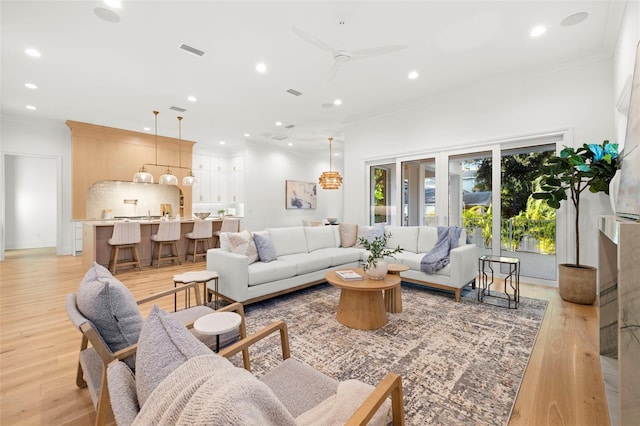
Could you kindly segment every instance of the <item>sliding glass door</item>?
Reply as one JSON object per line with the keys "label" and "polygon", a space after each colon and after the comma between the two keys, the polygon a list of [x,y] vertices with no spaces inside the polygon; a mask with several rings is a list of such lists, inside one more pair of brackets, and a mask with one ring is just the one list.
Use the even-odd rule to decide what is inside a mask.
{"label": "sliding glass door", "polygon": [[415,225],[436,226],[437,222],[436,205],[437,201],[436,192],[436,162],[435,158],[427,158],[417,160],[401,161],[402,177],[402,225],[407,226]]}

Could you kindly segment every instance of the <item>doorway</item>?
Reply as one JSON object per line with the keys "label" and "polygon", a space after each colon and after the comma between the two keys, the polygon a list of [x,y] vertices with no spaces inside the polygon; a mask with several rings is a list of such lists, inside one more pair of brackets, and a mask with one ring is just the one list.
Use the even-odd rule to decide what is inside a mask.
{"label": "doorway", "polygon": [[3,255],[5,250],[18,250],[51,247],[58,247],[59,221],[59,203],[58,190],[60,159],[55,157],[4,154],[4,240]]}

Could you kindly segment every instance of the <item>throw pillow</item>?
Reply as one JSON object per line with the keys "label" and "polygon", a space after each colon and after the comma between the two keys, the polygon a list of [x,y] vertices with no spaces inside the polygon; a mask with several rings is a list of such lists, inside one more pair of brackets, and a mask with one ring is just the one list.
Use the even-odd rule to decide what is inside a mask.
{"label": "throw pillow", "polygon": [[[368,226],[358,225],[357,230],[357,242],[360,238],[364,238],[371,243],[376,237],[384,235],[384,227],[381,225]],[[363,247],[359,244],[356,244],[356,247]]]}
{"label": "throw pillow", "polygon": [[156,387],[171,373],[190,358],[202,355],[212,355],[211,350],[191,334],[186,327],[156,305],[154,305],[149,316],[144,323],[139,337],[136,361],[136,388],[139,405],[142,407]]}
{"label": "throw pillow", "polygon": [[237,254],[247,255],[249,264],[256,262],[258,259],[258,253],[251,233],[247,230],[244,230],[238,233],[227,233],[227,235],[230,251]]}
{"label": "throw pillow", "polygon": [[357,224],[351,224],[339,223],[339,230],[341,243],[341,247],[351,247],[355,245],[357,241],[357,232],[358,228]]}
{"label": "throw pillow", "polygon": [[259,257],[261,261],[267,263],[276,260],[277,258],[275,247],[269,237],[254,233],[254,239],[257,249]]}
{"label": "throw pillow", "polygon": [[[78,290],[77,297],[77,305],[79,310],[94,326],[110,350],[114,352],[137,343],[143,320],[133,296],[125,285],[112,276],[111,277],[83,280]],[[133,357],[126,360],[127,364],[133,368],[135,362]]]}
{"label": "throw pillow", "polygon": [[108,269],[94,261],[91,267],[87,271],[83,277],[82,282],[89,281],[95,281],[101,278],[109,278],[114,277]]}

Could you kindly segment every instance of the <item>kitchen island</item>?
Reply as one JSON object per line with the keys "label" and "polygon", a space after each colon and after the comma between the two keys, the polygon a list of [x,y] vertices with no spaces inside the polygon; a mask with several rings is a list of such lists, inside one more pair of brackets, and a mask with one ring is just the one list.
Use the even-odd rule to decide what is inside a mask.
{"label": "kitchen island", "polygon": [[[111,248],[107,241],[112,237],[114,224],[120,220],[89,220],[83,221],[82,236],[82,258],[83,266],[88,269],[94,261],[108,268]],[[141,224],[141,241],[137,247],[141,266],[146,266],[151,265],[153,243],[150,237],[157,232],[161,219],[154,219],[148,220],[144,219],[136,221]],[[183,260],[186,252],[188,242],[184,235],[193,230],[193,225],[196,219],[181,219],[181,237],[177,244],[180,255]],[[222,223],[222,218],[206,219],[206,221],[211,223],[213,231],[220,230]],[[216,237],[211,238],[211,248]]]}

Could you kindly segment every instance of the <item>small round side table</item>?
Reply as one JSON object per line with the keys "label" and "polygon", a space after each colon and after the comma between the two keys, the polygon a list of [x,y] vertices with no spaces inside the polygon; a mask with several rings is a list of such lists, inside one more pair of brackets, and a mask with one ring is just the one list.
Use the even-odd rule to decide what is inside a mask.
{"label": "small round side table", "polygon": [[[215,289],[216,305],[217,307],[218,292],[217,294],[218,286],[218,273],[214,271],[206,271],[192,271],[173,276],[174,288],[179,284],[199,283],[203,285],[203,303],[207,303],[207,283],[213,280],[215,284]],[[186,307],[190,307],[190,292],[185,293],[185,303]],[[177,298],[174,293],[174,310],[177,310]]]}
{"label": "small round side table", "polygon": [[[386,311],[392,313],[399,313],[403,311],[402,301],[401,290],[400,286],[394,288],[386,290],[384,295],[385,305]],[[409,270],[409,266],[395,263],[390,263],[392,264],[388,264],[388,274],[398,275],[402,272]]]}
{"label": "small round side table", "polygon": [[242,319],[240,315],[234,312],[213,312],[197,319],[194,323],[194,329],[199,332],[206,335],[216,335],[216,352],[219,352],[220,339],[220,335],[232,331],[240,326]]}

